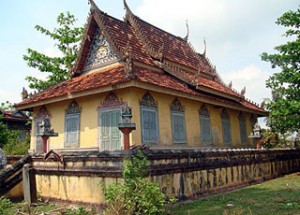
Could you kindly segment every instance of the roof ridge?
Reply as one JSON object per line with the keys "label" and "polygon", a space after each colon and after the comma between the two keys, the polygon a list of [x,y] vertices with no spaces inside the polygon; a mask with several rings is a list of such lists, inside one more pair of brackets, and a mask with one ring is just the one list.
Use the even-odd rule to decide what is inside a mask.
{"label": "roof ridge", "polygon": [[[125,10],[126,10],[126,16],[128,15],[134,16],[132,17],[139,19],[141,21],[142,21],[147,24],[157,29],[166,33],[171,36],[175,37],[183,41],[188,42],[185,39],[179,36],[176,36],[176,35],[169,32],[152,24],[147,21],[146,21],[142,19],[138,16],[133,13],[129,7],[126,1],[127,0],[123,0]],[[128,14],[127,13],[128,11],[130,13]],[[128,17],[124,17],[126,18]]]}

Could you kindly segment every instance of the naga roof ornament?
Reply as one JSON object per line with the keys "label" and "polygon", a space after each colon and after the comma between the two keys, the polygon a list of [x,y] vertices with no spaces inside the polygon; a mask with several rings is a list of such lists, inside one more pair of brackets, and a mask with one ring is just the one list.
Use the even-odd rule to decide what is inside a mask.
{"label": "naga roof ornament", "polygon": [[91,11],[94,11],[98,9],[98,8],[94,1],[92,0],[88,0],[88,4],[91,5],[90,8]]}
{"label": "naga roof ornament", "polygon": [[186,21],[187,35],[183,38],[187,43],[189,36],[189,27],[188,20],[186,20]]}

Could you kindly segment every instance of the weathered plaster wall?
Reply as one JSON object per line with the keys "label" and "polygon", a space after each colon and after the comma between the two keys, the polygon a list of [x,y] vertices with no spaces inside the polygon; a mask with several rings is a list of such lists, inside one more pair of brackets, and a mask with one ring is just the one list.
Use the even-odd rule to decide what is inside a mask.
{"label": "weathered plaster wall", "polygon": [[[98,108],[103,102],[107,94],[99,94],[75,99],[81,109],[80,124],[80,141],[79,148],[84,149],[99,149],[98,112]],[[169,146],[173,145],[171,124],[170,107],[175,97],[165,94],[153,92],[150,92],[154,98],[158,105],[159,137],[159,146]],[[114,92],[120,100],[127,103],[132,109],[132,122],[136,123],[136,130],[132,132],[130,138],[132,144],[138,145],[142,143],[141,131],[140,100],[147,91],[139,88],[129,88],[125,90],[115,90]],[[187,146],[193,147],[201,146],[200,129],[199,110],[203,103],[197,102],[189,99],[179,98],[180,101],[184,107],[187,142]],[[50,149],[64,149],[64,137],[65,111],[72,100],[66,100],[68,101],[59,102],[46,105],[47,110],[50,114],[52,127],[58,133],[59,137],[49,137]],[[220,147],[224,146],[220,114],[223,108],[205,104],[210,113],[212,134],[213,136],[213,146]],[[240,145],[240,133],[238,116],[239,112],[235,110],[227,109],[230,116],[232,139],[232,146],[236,147]],[[250,134],[251,131],[250,114],[245,112],[247,134]],[[35,151],[35,132],[33,128],[30,150]],[[40,108],[34,108],[33,118],[35,118],[39,112]],[[248,141],[248,146],[251,145],[252,141]],[[32,125],[36,125],[34,119]]]}
{"label": "weathered plaster wall", "polygon": [[[181,199],[233,189],[238,187],[260,182],[264,180],[274,178],[284,174],[300,171],[300,150],[225,150],[205,151],[193,150],[189,150],[145,150],[143,151],[149,160],[149,166],[152,179],[160,184],[162,191],[170,197],[175,197]],[[63,163],[54,160],[44,161],[42,157],[33,157],[32,165],[36,176],[38,195],[44,198],[57,199],[64,201],[70,201],[86,203],[99,204],[103,203],[104,199],[102,190],[100,184],[105,187],[117,180],[120,180],[122,164],[124,157],[128,156],[130,152],[91,152],[89,153],[65,154]]]}
{"label": "weathered plaster wall", "polygon": [[21,182],[19,183],[14,187],[6,193],[3,196],[7,198],[14,199],[22,199],[23,197],[23,183]]}

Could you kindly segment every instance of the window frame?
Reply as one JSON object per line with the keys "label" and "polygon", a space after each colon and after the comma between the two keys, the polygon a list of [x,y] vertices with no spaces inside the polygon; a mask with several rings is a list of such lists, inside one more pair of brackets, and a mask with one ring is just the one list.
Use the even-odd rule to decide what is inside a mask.
{"label": "window frame", "polygon": [[[71,102],[65,112],[64,131],[64,148],[76,148],[80,146],[80,135],[81,117],[81,110],[79,107],[78,103],[76,101],[72,101],[74,102]],[[76,124],[77,129],[73,131],[69,131],[68,128],[68,124],[69,120],[74,119],[74,118],[78,119],[78,124]],[[68,133],[70,132],[75,133],[76,131],[76,137],[75,141],[72,141],[68,140]]]}
{"label": "window frame", "polygon": [[247,128],[246,119],[243,113],[241,111],[238,117],[239,121],[240,135],[241,146],[242,145],[246,145],[248,143]]}
{"label": "window frame", "polygon": [[[157,145],[159,142],[159,127],[158,116],[158,112],[157,108],[152,107],[148,107],[142,106],[140,107],[141,111],[141,128],[142,144],[155,145]],[[155,133],[156,137],[153,139],[145,139],[144,128],[144,117],[146,116],[142,113],[146,111],[151,112],[155,114],[155,127],[156,125]]]}
{"label": "window frame", "polygon": [[[199,112],[200,131],[200,138],[201,144],[203,144],[205,146],[211,146],[213,145],[213,141],[212,128],[211,123],[210,114],[208,110],[204,104],[200,109]],[[204,140],[204,136],[206,135],[202,135],[205,133],[203,127],[204,129],[204,124],[208,122],[203,122],[204,120],[208,121],[209,126],[205,126],[209,128],[209,136],[211,137],[207,138],[210,140],[208,141]]]}
{"label": "window frame", "polygon": [[[222,128],[223,140],[224,146],[232,146],[232,131],[231,127],[230,116],[226,110],[227,109],[223,109],[222,113],[221,114],[221,120]],[[226,140],[228,136],[225,135],[229,135],[229,141],[226,141]],[[228,126],[228,129],[225,127]],[[228,133],[226,132],[229,131]]]}
{"label": "window frame", "polygon": [[[183,112],[171,110],[170,112],[171,116],[171,122],[172,136],[172,140],[173,144],[187,144],[186,127],[185,117],[185,113]],[[183,139],[179,139],[177,140],[175,139],[175,135],[174,135],[176,131],[175,132],[174,121],[175,119],[173,118],[177,116],[177,117],[181,117],[183,129]]]}
{"label": "window frame", "polygon": [[[102,131],[103,127],[102,122],[102,117],[106,114],[108,114],[112,112],[118,112],[119,116],[119,123],[120,123],[122,119],[121,118],[121,112],[122,112],[120,107],[114,107],[110,108],[99,108],[98,111],[98,134],[99,150],[101,151],[110,150],[108,151],[122,150],[123,144],[122,146],[123,141],[123,137],[122,132],[118,129],[120,145],[120,148],[118,149],[104,149],[103,144],[104,146],[103,140],[104,142],[102,135]],[[111,129],[109,129],[109,134],[111,134]],[[112,140],[112,138],[109,139]],[[112,146],[111,143],[110,146]]]}

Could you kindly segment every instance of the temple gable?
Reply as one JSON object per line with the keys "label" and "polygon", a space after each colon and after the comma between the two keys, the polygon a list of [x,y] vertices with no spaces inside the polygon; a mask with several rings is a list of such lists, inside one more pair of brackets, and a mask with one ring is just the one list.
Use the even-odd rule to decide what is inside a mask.
{"label": "temple gable", "polygon": [[98,27],[93,37],[88,56],[84,65],[84,69],[83,70],[85,71],[93,69],[100,67],[116,62],[118,58],[116,54],[112,49],[104,34],[101,31]]}

